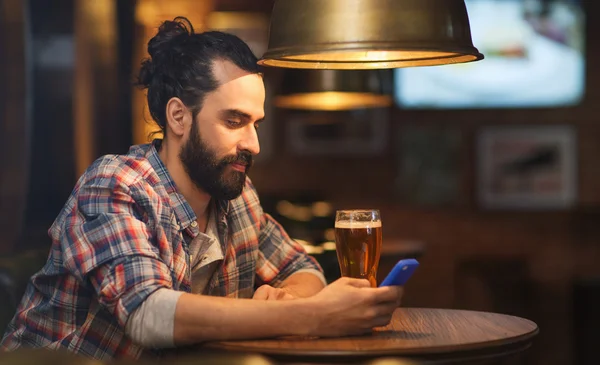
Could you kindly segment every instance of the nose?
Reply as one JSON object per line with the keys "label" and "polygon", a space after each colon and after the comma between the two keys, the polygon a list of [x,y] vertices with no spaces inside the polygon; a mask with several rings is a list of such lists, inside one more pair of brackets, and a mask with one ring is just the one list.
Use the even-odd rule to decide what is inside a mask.
{"label": "nose", "polygon": [[249,151],[253,155],[257,155],[260,151],[260,146],[257,131],[253,124],[249,124],[244,130],[244,135],[242,139],[239,144],[239,150],[245,150]]}

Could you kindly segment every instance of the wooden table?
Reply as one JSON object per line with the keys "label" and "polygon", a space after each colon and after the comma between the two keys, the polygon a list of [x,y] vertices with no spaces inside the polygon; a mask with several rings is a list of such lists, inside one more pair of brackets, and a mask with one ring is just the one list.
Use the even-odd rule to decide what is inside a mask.
{"label": "wooden table", "polygon": [[498,358],[518,353],[530,347],[532,340],[538,332],[538,326],[533,322],[522,318],[492,313],[442,309],[398,308],[389,326],[376,329],[371,335],[340,338],[285,338],[247,341],[227,341],[206,343],[204,349],[262,354],[276,361],[284,363],[336,363],[364,362],[384,357],[401,357],[409,359],[440,363],[463,363],[467,361]]}

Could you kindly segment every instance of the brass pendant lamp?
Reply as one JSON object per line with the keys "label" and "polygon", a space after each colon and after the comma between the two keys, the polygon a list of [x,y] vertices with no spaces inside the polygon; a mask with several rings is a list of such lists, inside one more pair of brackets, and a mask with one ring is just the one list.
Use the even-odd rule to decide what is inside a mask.
{"label": "brass pendant lamp", "polygon": [[291,70],[286,70],[280,93],[274,99],[274,105],[280,108],[308,110],[336,111],[369,108],[389,107],[393,102],[393,76],[391,70]]}
{"label": "brass pendant lamp", "polygon": [[473,46],[467,10],[463,0],[275,0],[271,16],[270,32],[268,49],[258,63],[265,66],[312,69],[372,69],[425,66],[470,62],[483,59],[483,55]]}

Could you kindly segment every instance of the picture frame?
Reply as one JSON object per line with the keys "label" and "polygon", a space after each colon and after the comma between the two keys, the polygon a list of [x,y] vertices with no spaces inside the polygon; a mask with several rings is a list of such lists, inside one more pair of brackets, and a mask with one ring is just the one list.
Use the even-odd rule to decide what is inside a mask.
{"label": "picture frame", "polygon": [[477,134],[476,147],[476,168],[478,201],[484,209],[507,209],[530,210],[567,209],[575,205],[577,193],[577,136],[575,128],[570,125],[514,125],[509,126],[488,126],[480,129]]}
{"label": "picture frame", "polygon": [[334,156],[376,156],[382,154],[388,148],[389,130],[389,110],[385,108],[374,108],[372,109],[361,109],[345,111],[313,111],[289,112],[286,119],[286,147],[288,152],[294,155],[305,156],[317,156],[321,155]]}

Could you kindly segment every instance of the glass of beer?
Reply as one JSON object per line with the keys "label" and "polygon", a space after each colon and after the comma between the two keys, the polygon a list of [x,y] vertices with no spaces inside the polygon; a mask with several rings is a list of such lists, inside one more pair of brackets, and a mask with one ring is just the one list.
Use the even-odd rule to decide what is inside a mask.
{"label": "glass of beer", "polygon": [[381,252],[382,236],[382,226],[379,210],[337,210],[336,215],[335,226],[336,250],[342,276],[368,279],[372,287],[377,286],[376,277]]}

